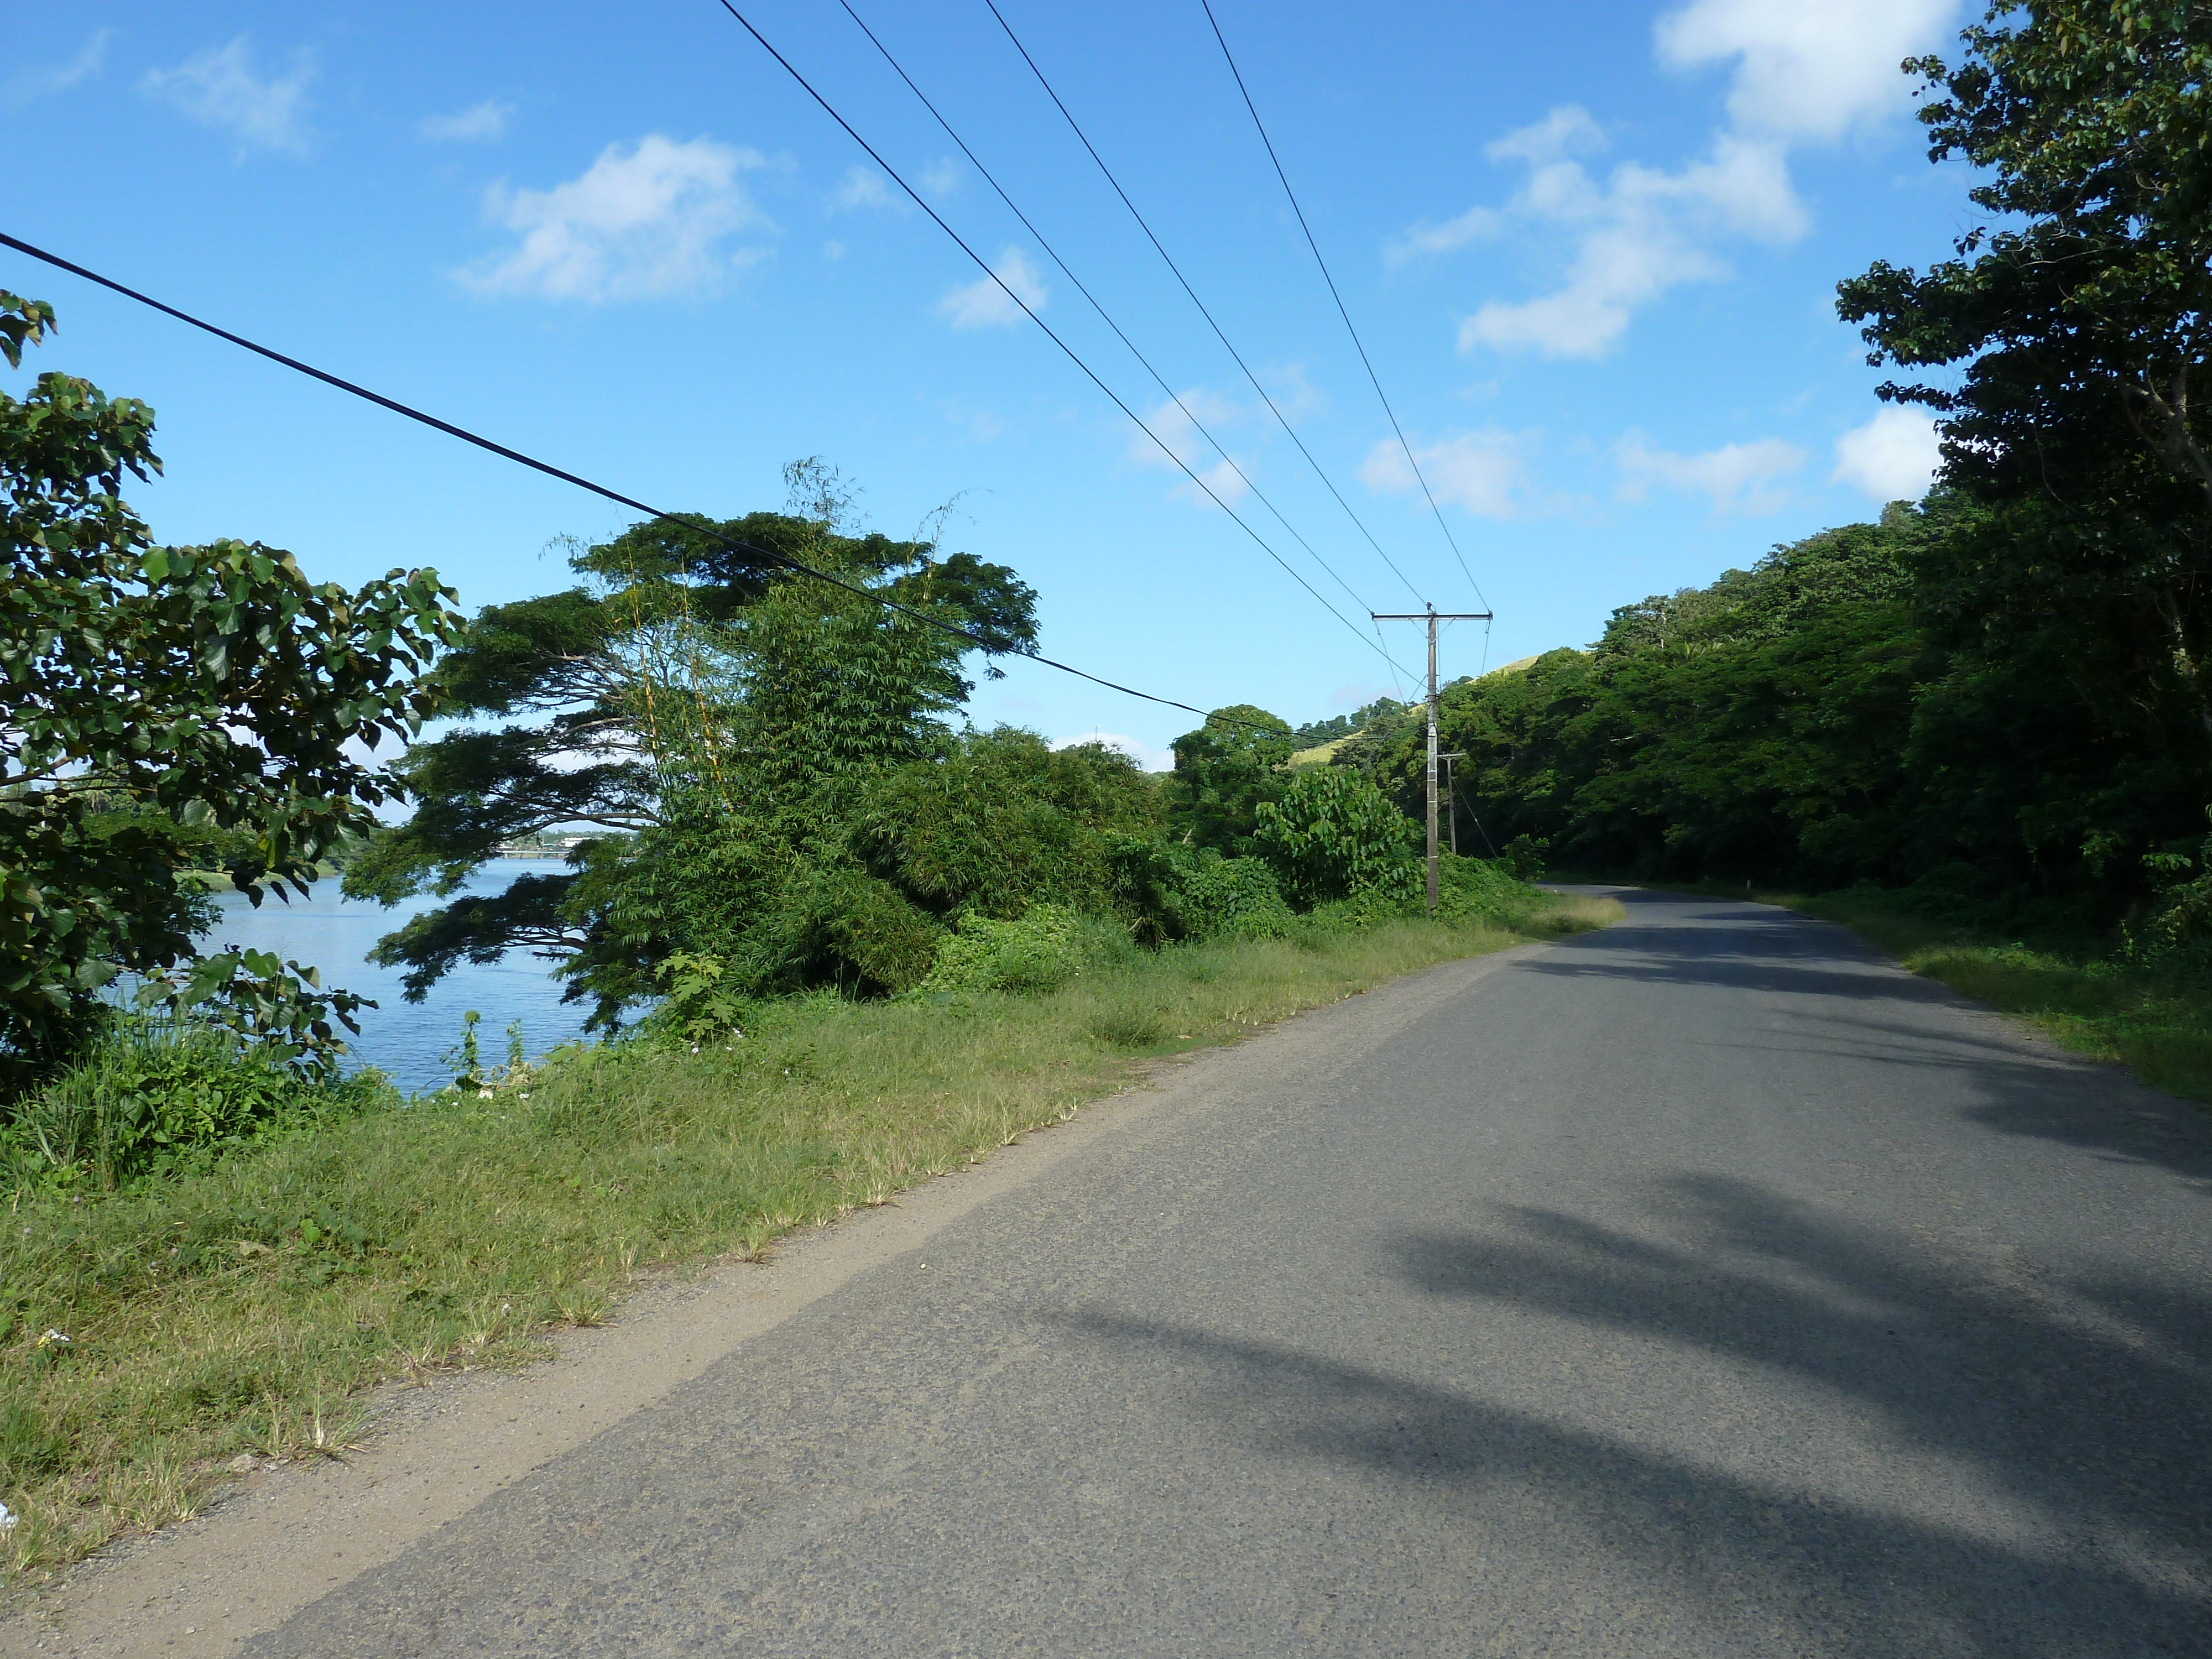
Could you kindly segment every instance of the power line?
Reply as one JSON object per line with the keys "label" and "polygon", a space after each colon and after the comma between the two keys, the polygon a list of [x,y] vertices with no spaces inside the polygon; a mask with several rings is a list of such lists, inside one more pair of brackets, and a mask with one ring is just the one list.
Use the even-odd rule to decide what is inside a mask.
{"label": "power line", "polygon": [[750,22],[729,0],[718,0],[721,6],[975,264],[1118,409],[1152,441],[1155,446],[1257,544],[1365,647],[1373,650],[1401,674],[1405,673],[1379,640],[1372,641],[1323,597],[1170,447],[1105,382],[968,243]]}
{"label": "power line", "polygon": [[1266,508],[1364,611],[1372,609],[1289,520],[1252,479],[1133,342],[1012,198],[848,1],[838,0],[843,9],[1039,246],[1184,416]]}
{"label": "power line", "polygon": [[495,455],[644,514],[705,536],[732,551],[757,556],[793,572],[832,586],[985,649],[990,654],[1018,656],[1133,697],[1259,730],[1273,731],[1255,722],[1231,720],[1180,701],[1136,690],[1031,651],[1009,650],[1006,645],[819,569],[781,552],[750,544],[678,516],[402,403],[216,325],[34,245],[0,231],[0,245],[78,276],[292,370]]}
{"label": "power line", "polygon": [[1073,117],[1000,10],[994,0],[984,0],[1002,29],[1186,293],[1279,423],[1371,547],[1418,599],[1423,597],[1377,541],[1296,432],[1196,293]]}
{"label": "power line", "polygon": [[1204,10],[1314,257],[1415,477],[1464,575],[1486,610],[1489,606],[1440,510],[1359,337],[1276,152],[1208,0],[1200,0]]}

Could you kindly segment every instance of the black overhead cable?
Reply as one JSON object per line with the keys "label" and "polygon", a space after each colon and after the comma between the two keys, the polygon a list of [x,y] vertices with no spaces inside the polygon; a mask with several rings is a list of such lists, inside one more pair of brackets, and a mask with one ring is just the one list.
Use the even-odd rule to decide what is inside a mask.
{"label": "black overhead cable", "polygon": [[204,320],[38,246],[0,231],[0,245],[78,276],[289,368],[483,450],[647,515],[705,536],[732,551],[757,556],[793,572],[837,587],[997,654],[1019,657],[1132,696],[1198,714],[1208,720],[1273,732],[1273,727],[1212,714],[1182,702],[1139,690],[1030,651],[1018,649],[814,568],[779,551],[750,544],[661,509],[385,396]]}
{"label": "black overhead cable", "polygon": [[1001,292],[1024,312],[1091,381],[1260,547],[1367,647],[1373,650],[1401,675],[1407,672],[1392,659],[1380,640],[1371,640],[1323,597],[1133,410],[1103,380],[967,242],[750,21],[729,0],[718,2],[845,132],[954,242]]}
{"label": "black overhead cable", "polygon": [[1157,383],[1161,390],[1266,508],[1364,611],[1371,613],[1373,607],[1359,596],[1273,504],[1132,340],[1012,198],[848,0],[838,0],[843,9],[1056,266]]}
{"label": "black overhead cable", "polygon": [[1381,546],[1281,412],[1159,240],[1000,10],[994,0],[984,0],[1005,33],[1197,309],[1278,422],[1364,538],[1418,600],[1425,598]]}
{"label": "black overhead cable", "polygon": [[1449,530],[1358,336],[1270,139],[1208,0],[1200,0],[1202,6],[1310,247],[1415,477],[1464,575],[1486,610],[1491,608]]}

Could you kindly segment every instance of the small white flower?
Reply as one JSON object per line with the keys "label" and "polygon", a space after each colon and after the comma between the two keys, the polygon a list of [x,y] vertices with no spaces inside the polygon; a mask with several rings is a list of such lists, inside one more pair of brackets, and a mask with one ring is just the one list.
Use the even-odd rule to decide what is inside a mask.
{"label": "small white flower", "polygon": [[491,1089],[486,1088],[479,1090],[477,1098],[482,1099],[490,1099],[494,1097],[494,1092]]}
{"label": "small white flower", "polygon": [[70,1345],[70,1340],[67,1335],[54,1328],[51,1328],[40,1339],[35,1346],[41,1348]]}

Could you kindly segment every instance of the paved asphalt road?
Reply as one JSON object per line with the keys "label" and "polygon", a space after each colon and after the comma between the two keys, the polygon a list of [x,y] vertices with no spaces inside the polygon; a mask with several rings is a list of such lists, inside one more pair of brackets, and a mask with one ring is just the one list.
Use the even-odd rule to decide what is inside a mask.
{"label": "paved asphalt road", "polygon": [[735,1352],[658,1407],[635,1414],[247,1646],[274,1655],[1059,1655],[2091,1656],[2212,1654],[2212,1133],[2197,1111],[2066,1058],[1875,959],[1837,930],[1753,905],[1630,893],[1626,925],[1470,968],[1411,1018],[1383,1019],[1395,990],[1340,1006],[1212,1060],[1202,1099],[1113,1132]]}

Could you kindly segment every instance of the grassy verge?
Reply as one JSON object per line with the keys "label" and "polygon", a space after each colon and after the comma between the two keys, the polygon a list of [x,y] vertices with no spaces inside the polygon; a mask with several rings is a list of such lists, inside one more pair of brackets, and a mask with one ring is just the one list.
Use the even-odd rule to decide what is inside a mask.
{"label": "grassy verge", "polygon": [[[320,1117],[246,1146],[204,1167],[112,1193],[18,1190],[0,1242],[0,1492],[21,1521],[5,1537],[5,1558],[19,1573],[78,1558],[119,1532],[180,1519],[240,1456],[287,1458],[338,1450],[362,1429],[355,1401],[384,1378],[527,1360],[550,1328],[603,1319],[640,1267],[762,1253],[778,1235],[869,1205],[1056,1120],[1119,1085],[1138,1060],[1234,1040],[1259,1026],[1442,961],[1494,951],[1525,937],[1484,925],[1394,922],[1369,928],[1176,946],[1037,998],[980,993],[869,1004],[806,998],[770,1006],[736,1042],[703,1053],[633,1045],[574,1052],[485,1093]],[[1608,902],[1568,900],[1530,920],[1538,931],[1567,932],[1607,920]]]}
{"label": "grassy verge", "polygon": [[1893,957],[1903,965],[1989,1007],[2023,1017],[2072,1052],[2126,1064],[2151,1085],[2200,1103],[2212,1103],[2212,987],[2199,971],[2130,964],[2117,959],[2111,941],[2085,935],[2020,938],[1930,920],[1880,894],[1857,889],[1815,896],[1770,890],[1748,890],[1735,883],[1652,884],[1674,890],[1776,904],[1846,926]]}
{"label": "grassy verge", "polygon": [[2024,1016],[2075,1053],[2124,1062],[2154,1087],[2199,1102],[2212,1102],[2212,988],[2200,974],[2127,965],[2092,940],[2005,939],[1948,928],[1849,891],[1789,901],[1805,913],[1844,924],[1899,958],[1904,965],[1988,1006]]}

